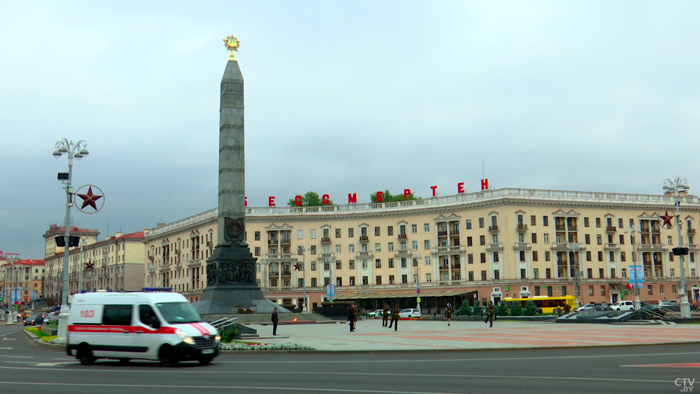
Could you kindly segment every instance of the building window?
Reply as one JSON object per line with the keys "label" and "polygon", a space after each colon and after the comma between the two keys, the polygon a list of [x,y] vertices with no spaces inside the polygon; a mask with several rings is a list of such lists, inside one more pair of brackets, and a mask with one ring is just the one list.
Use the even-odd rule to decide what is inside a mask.
{"label": "building window", "polygon": [[430,283],[432,280],[432,275],[428,273],[427,275],[426,273],[426,282]]}
{"label": "building window", "polygon": [[381,259],[376,259],[375,262],[375,268],[381,268]]}
{"label": "building window", "polygon": [[544,233],[543,236],[543,240],[545,244],[549,244],[549,238],[548,233]]}
{"label": "building window", "polygon": [[482,246],[486,244],[485,241],[485,235],[481,235],[480,238],[480,245],[482,245]]}
{"label": "building window", "polygon": [[531,215],[531,225],[534,226],[536,225],[536,217],[535,215]]}
{"label": "building window", "polygon": [[473,254],[467,254],[467,260],[468,264],[473,264]]}
{"label": "building window", "polygon": [[353,260],[349,260],[349,269],[355,269],[355,261]]}
{"label": "building window", "polygon": [[494,263],[499,262],[499,252],[493,252],[492,255],[493,261]]}
{"label": "building window", "polygon": [[394,246],[393,242],[389,242],[388,245],[388,251],[392,251],[394,250]]}
{"label": "building window", "polygon": [[312,255],[316,255],[316,246],[314,245],[313,244],[310,248],[310,254]]}
{"label": "building window", "polygon": [[615,252],[611,251],[609,253],[609,260],[610,262],[614,262],[615,260]]}
{"label": "building window", "polygon": [[310,231],[310,238],[312,239],[316,239],[316,231],[317,230],[313,229],[311,230]]}
{"label": "building window", "polygon": [[389,284],[395,284],[395,276],[393,275],[389,275]]}
{"label": "building window", "polygon": [[519,251],[519,261],[522,262],[526,261],[525,252],[526,251]]}
{"label": "building window", "polygon": [[546,268],[545,275],[546,273],[546,279],[551,279],[551,268]]}
{"label": "building window", "polygon": [[548,226],[548,216],[544,215],[542,220],[543,226]]}
{"label": "building window", "polygon": [[526,273],[526,269],[520,269],[520,277],[521,279],[525,279],[527,278]]}
{"label": "building window", "polygon": [[585,234],[584,238],[585,240],[585,244],[590,244],[590,234]]}
{"label": "building window", "polygon": [[394,268],[394,260],[393,258],[389,258],[388,261],[388,267],[390,268]]}
{"label": "building window", "polygon": [[354,229],[352,228],[348,228],[348,237],[350,238],[354,237]]}
{"label": "building window", "polygon": [[260,237],[261,237],[260,231],[255,231],[254,236],[256,241],[260,241]]}
{"label": "building window", "polygon": [[647,287],[648,295],[653,295],[653,289],[652,285],[648,285]]}
{"label": "building window", "polygon": [[354,244],[350,244],[349,246],[348,244],[348,252],[351,253],[355,253],[355,246]]}
{"label": "building window", "polygon": [[381,276],[379,275],[377,275],[375,279],[375,284],[380,285],[382,284],[381,280]]}
{"label": "building window", "polygon": [[473,237],[469,236],[467,238],[467,246],[470,247],[473,245],[472,242],[472,238]]}
{"label": "building window", "polygon": [[597,253],[598,261],[603,261],[603,253],[604,252],[600,251]]}
{"label": "building window", "polygon": [[626,256],[625,252],[620,252],[620,260],[623,262],[627,261],[626,260]]}
{"label": "building window", "polygon": [[424,249],[430,249],[430,242],[429,240],[425,240],[424,243]]}
{"label": "building window", "polygon": [[487,280],[487,271],[483,270],[481,272],[481,280]]}
{"label": "building window", "polygon": [[430,227],[428,223],[425,223],[424,226],[424,233],[429,233],[429,229]]}
{"label": "building window", "polygon": [[594,294],[594,286],[589,286],[588,296],[589,294],[589,296],[593,296]]}
{"label": "building window", "polygon": [[[548,297],[552,297],[553,295],[553,288],[552,286],[548,286],[547,289],[547,295]],[[562,288],[564,288],[563,286]]]}
{"label": "building window", "polygon": [[412,229],[412,234],[417,234],[418,230],[417,232],[417,225],[415,224],[413,224],[411,225]]}
{"label": "building window", "polygon": [[355,278],[354,276],[350,276],[349,279],[349,285],[351,286],[355,286]]}
{"label": "building window", "polygon": [[496,280],[500,279],[500,271],[498,270],[494,270],[494,280]]}
{"label": "building window", "polygon": [[596,237],[597,241],[597,245],[602,245],[602,237],[599,233]]}
{"label": "building window", "polygon": [[363,285],[367,285],[369,284],[368,277],[369,276],[363,276],[362,279],[362,283]]}
{"label": "building window", "polygon": [[387,229],[387,234],[388,236],[392,236],[393,234],[393,226],[388,226]]}
{"label": "building window", "polygon": [[431,264],[431,258],[428,256],[426,256],[425,259],[425,264],[426,266],[430,266]]}
{"label": "building window", "polygon": [[601,227],[601,219],[599,218],[597,218],[595,219],[596,223],[596,227],[599,228]]}
{"label": "building window", "polygon": [[538,268],[534,268],[533,271],[533,278],[535,279],[539,279],[539,270]]}
{"label": "building window", "polygon": [[677,294],[677,285],[672,285],[672,294]]}
{"label": "building window", "polygon": [[337,254],[341,254],[342,249],[341,245],[336,245],[336,252]]}
{"label": "building window", "polygon": [[478,219],[479,223],[479,228],[484,228],[484,218],[480,218]]}
{"label": "building window", "polygon": [[408,282],[408,280],[407,275],[403,274],[405,275],[402,275],[402,284],[407,284]]}
{"label": "building window", "polygon": [[659,293],[661,294],[665,294],[665,291],[663,283],[662,285],[659,285]]}
{"label": "building window", "polygon": [[401,268],[407,268],[407,262],[406,258],[401,258],[400,261]]}
{"label": "building window", "polygon": [[537,243],[537,235],[536,233],[532,233],[531,236],[532,243],[535,244]]}
{"label": "building window", "polygon": [[584,217],[584,227],[589,227],[589,219],[588,217]]}
{"label": "building window", "polygon": [[259,247],[255,247],[255,256],[260,256],[261,248]]}
{"label": "building window", "polygon": [[550,251],[545,251],[545,261],[551,261],[551,255]]}
{"label": "building window", "polygon": [[412,250],[418,250],[418,241],[412,241]]}
{"label": "building window", "polygon": [[379,243],[375,243],[375,251],[377,252],[381,252],[381,244]]}
{"label": "building window", "polygon": [[538,253],[537,251],[533,251],[532,254],[532,261],[538,261]]}
{"label": "building window", "polygon": [[480,262],[482,263],[486,263],[486,254],[484,253],[480,253]]}
{"label": "building window", "polygon": [[376,226],[378,227],[375,227],[374,235],[376,236],[380,236],[381,233],[380,228],[381,227]]}
{"label": "building window", "polygon": [[341,238],[341,229],[335,229],[335,238]]}
{"label": "building window", "polygon": [[362,263],[362,269],[366,269],[368,268],[368,264],[366,260],[363,260]]}
{"label": "building window", "polygon": [[592,258],[591,251],[586,251],[586,261],[592,261]]}
{"label": "building window", "polygon": [[471,220],[466,220],[466,228],[467,230],[472,229],[472,225]]}

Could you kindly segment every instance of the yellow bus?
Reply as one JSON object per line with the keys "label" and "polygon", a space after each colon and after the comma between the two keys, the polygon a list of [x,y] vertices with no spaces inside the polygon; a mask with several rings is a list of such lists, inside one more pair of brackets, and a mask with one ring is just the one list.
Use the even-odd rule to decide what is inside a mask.
{"label": "yellow bus", "polygon": [[504,298],[505,303],[516,302],[520,302],[522,308],[524,309],[528,301],[532,301],[542,313],[554,313],[555,308],[563,308],[567,303],[571,308],[572,310],[576,308],[576,300],[574,296],[570,295],[557,297],[537,296],[530,298]]}

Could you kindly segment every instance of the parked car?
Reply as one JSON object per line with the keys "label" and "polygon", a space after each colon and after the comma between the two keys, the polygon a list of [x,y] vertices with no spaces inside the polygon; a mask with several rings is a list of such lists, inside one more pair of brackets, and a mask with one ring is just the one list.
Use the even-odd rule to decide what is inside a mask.
{"label": "parked car", "polygon": [[421,312],[417,309],[402,309],[399,314],[400,318],[420,318],[421,316]]}
{"label": "parked car", "polygon": [[612,305],[611,303],[603,302],[596,305],[599,305],[601,310],[610,310]]}
{"label": "parked car", "polygon": [[37,315],[32,315],[24,319],[24,326],[25,326],[29,325],[34,326],[42,325],[44,320],[42,316],[39,314],[35,314]]}
{"label": "parked car", "polygon": [[575,309],[575,312],[580,312],[584,310],[595,310],[596,305],[591,303],[582,306]]}
{"label": "parked car", "polygon": [[53,322],[58,322],[59,318],[58,316],[54,315],[49,315],[45,317],[44,320],[43,324],[47,325]]}
{"label": "parked car", "polygon": [[383,309],[377,309],[377,310],[370,312],[366,315],[369,317],[376,318],[381,318],[383,315]]}
{"label": "parked car", "polygon": [[633,301],[619,301],[615,303],[614,303],[611,308],[615,311],[633,311],[635,310]]}
{"label": "parked car", "polygon": [[661,317],[666,314],[665,313],[664,308],[658,305],[654,304],[647,304],[640,308],[640,310],[645,318],[657,318]]}

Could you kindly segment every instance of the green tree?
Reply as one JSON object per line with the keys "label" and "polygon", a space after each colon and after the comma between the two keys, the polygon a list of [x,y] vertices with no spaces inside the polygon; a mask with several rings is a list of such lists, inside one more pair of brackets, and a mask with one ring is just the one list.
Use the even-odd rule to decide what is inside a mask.
{"label": "green tree", "polygon": [[[383,195],[383,202],[392,202],[408,200],[417,200],[418,198],[412,193],[404,198],[404,194],[397,194],[395,195],[391,194],[389,190],[386,190]],[[370,198],[372,203],[377,203],[377,193],[370,193]]]}
{"label": "green tree", "polygon": [[495,311],[497,316],[507,316],[509,311],[508,306],[505,301],[501,300],[497,307],[496,306],[496,311]]}
{"label": "green tree", "polygon": [[461,315],[470,316],[472,311],[472,309],[470,306],[468,301],[466,300],[464,300],[459,310],[459,314]]}
{"label": "green tree", "polygon": [[510,307],[510,315],[513,316],[520,316],[523,314],[523,310],[521,305],[519,301],[514,301],[516,302],[511,302]]}
{"label": "green tree", "polygon": [[482,315],[483,311],[483,309],[480,305],[480,301],[477,299],[475,302],[475,304],[472,310],[472,314],[478,316]]}
{"label": "green tree", "polygon": [[[302,198],[302,202],[301,206],[319,206],[324,205],[321,196],[320,198],[319,194],[313,191],[308,191]],[[286,205],[291,206],[297,206],[296,203],[295,198],[291,198]],[[334,205],[331,199],[329,203],[325,205]]]}
{"label": "green tree", "polygon": [[537,307],[533,301],[527,301],[526,306],[523,312],[524,315],[529,316],[533,316],[537,315],[538,308]]}

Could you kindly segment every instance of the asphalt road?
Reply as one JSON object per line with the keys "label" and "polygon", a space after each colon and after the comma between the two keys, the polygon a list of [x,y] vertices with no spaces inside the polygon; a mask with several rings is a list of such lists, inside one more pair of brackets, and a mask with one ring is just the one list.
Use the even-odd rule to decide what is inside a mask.
{"label": "asphalt road", "polygon": [[[34,343],[21,330],[22,326],[0,326],[0,393],[15,394],[43,393],[60,394],[98,393],[103,394],[145,393],[150,394],[201,394],[217,392],[256,393],[561,393],[667,393],[690,392],[691,382],[681,380],[699,378],[700,345],[677,345],[545,350],[519,350],[347,353],[225,353],[208,366],[184,362],[179,368],[165,368],[154,362],[132,362],[126,365],[103,359],[93,366],[82,366],[63,352],[61,348],[47,348]],[[698,363],[693,366],[639,366],[678,363]]]}

